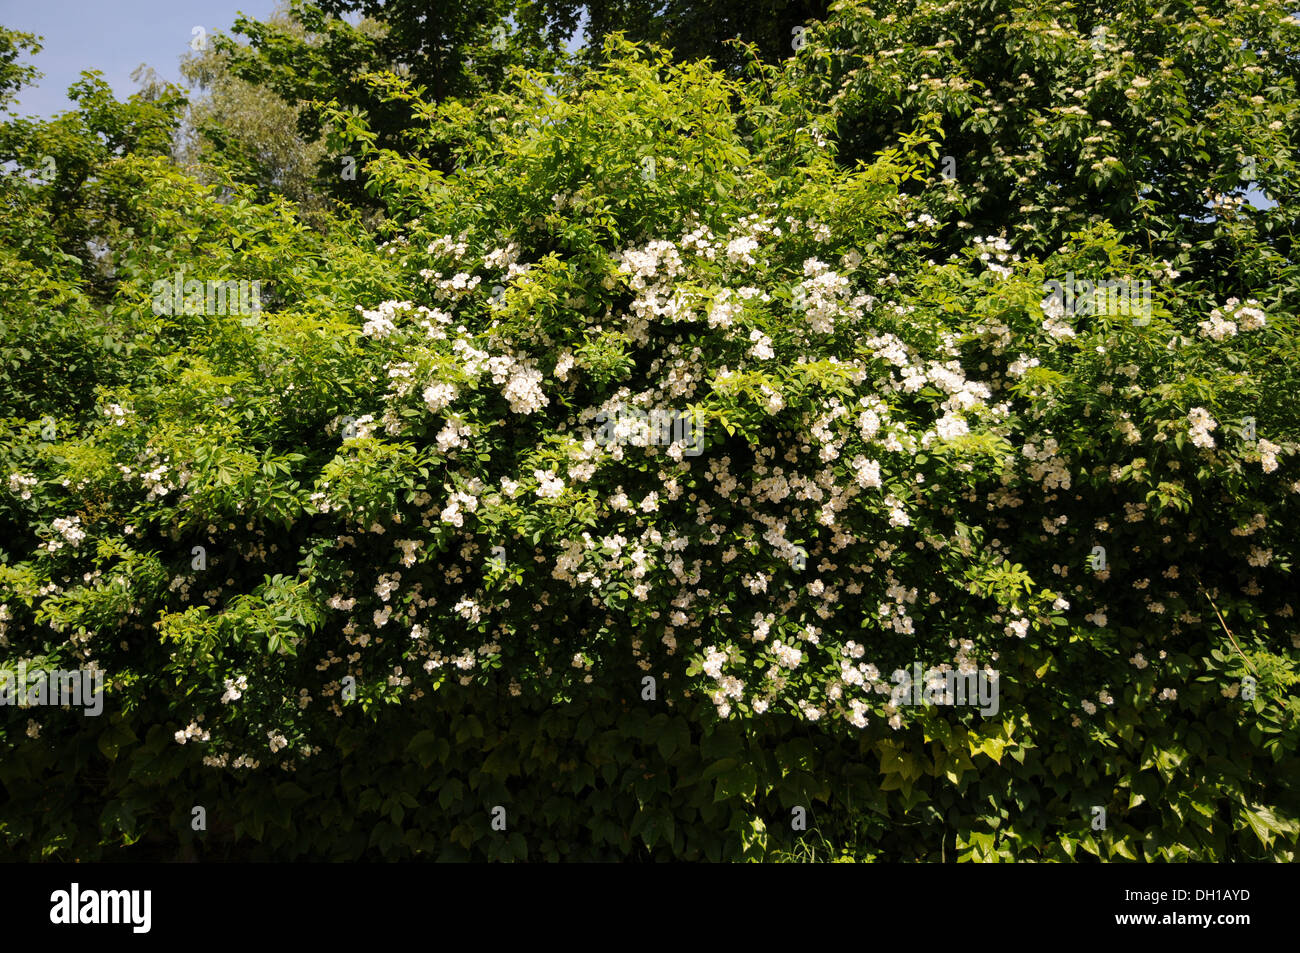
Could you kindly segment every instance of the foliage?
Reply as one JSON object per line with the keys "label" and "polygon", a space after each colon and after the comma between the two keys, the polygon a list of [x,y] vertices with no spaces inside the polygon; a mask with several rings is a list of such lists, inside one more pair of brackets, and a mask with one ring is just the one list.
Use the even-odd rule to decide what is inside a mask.
{"label": "foliage", "polygon": [[680,0],[649,4],[614,0],[598,0],[576,4],[552,0],[543,6],[558,11],[581,11],[585,30],[591,41],[585,52],[598,54],[605,38],[619,32],[634,43],[652,43],[671,51],[678,60],[707,58],[719,69],[734,73],[744,69],[751,53],[768,63],[777,63],[805,44],[801,30],[826,16],[829,5],[825,0],[703,0],[697,3]]}
{"label": "foliage", "polygon": [[[327,207],[326,191],[315,181],[326,161],[324,143],[319,139],[304,139],[298,130],[304,106],[286,101],[266,87],[251,84],[232,74],[228,56],[214,45],[188,54],[181,68],[187,80],[205,95],[191,106],[182,153],[183,159],[215,168],[205,178],[218,183],[228,177],[257,186],[259,197],[266,198],[275,193],[290,199],[302,210],[309,212]],[[305,39],[301,26],[283,11],[279,11],[266,21],[292,35]],[[340,176],[336,163],[328,168],[332,178]]]}
{"label": "foliage", "polygon": [[[299,139],[317,143],[322,133],[320,106],[334,102],[358,115],[364,114],[382,145],[404,151],[411,149],[404,112],[376,90],[375,75],[404,80],[436,99],[472,96],[497,89],[512,65],[550,69],[558,64],[563,36],[527,28],[533,21],[521,13],[521,5],[505,0],[472,4],[443,2],[387,3],[381,8],[372,3],[344,2],[316,5],[297,0],[289,0],[286,15],[263,22],[240,16],[234,24],[234,35],[217,35],[212,52],[227,76],[244,84],[237,88],[249,96],[271,94],[295,111]],[[320,158],[316,187],[359,208],[367,204],[364,172],[344,174],[345,154],[329,152]],[[450,171],[447,151],[434,150],[423,157]],[[355,23],[338,15],[358,12],[367,14]]]}
{"label": "foliage", "polygon": [[1009,0],[930,0],[888,13],[865,0],[844,0],[827,23],[814,27],[799,67],[807,94],[831,105],[842,161],[865,160],[931,114],[938,117],[944,134],[932,153],[953,160],[946,180],[937,166],[930,184],[947,192],[941,247],[954,252],[976,236],[1006,230],[1018,248],[1040,255],[1054,252],[1074,231],[1108,222],[1125,239],[1221,297],[1270,297],[1281,285],[1291,297],[1298,291],[1294,252],[1300,21],[1285,2],[1084,2],[1065,5]]}
{"label": "foliage", "polygon": [[[228,857],[653,858],[1293,860],[1297,838],[1297,636],[1290,584],[1296,526],[1296,285],[1285,281],[1261,301],[1230,298],[1196,255],[1174,262],[1110,221],[1068,221],[1050,249],[1018,244],[1020,217],[958,242],[950,191],[929,185],[946,114],[929,109],[852,163],[842,154],[836,102],[808,95],[810,67],[836,48],[815,34],[791,63],[750,62],[734,75],[608,36],[598,65],[546,74],[514,64],[492,88],[428,97],[418,84],[380,73],[318,111],[332,147],[358,157],[385,220],[373,230],[345,212],[305,225],[293,202],[232,180],[229,198],[178,169],[129,123],[174,113],[96,98],[55,122],[6,125],[0,142],[91,144],[94,116],[118,117],[133,146],[98,158],[97,203],[113,220],[112,282],[95,285],[77,260],[19,251],[1,273],[5,303],[62,295],[44,314],[57,335],[74,326],[72,301],[94,301],[133,348],[105,374],[91,362],[66,371],[88,399],[39,402],[22,358],[0,396],[0,643],[8,660],[107,672],[106,714],[8,709],[0,726],[0,838],[12,856],[127,857],[176,845]],[[260,280],[262,308],[250,314],[157,309],[157,284],[181,270],[201,280]],[[892,690],[912,664],[965,672],[998,685],[995,706],[909,705]],[[1145,318],[1114,302],[1065,310],[1044,289],[1065,279],[1154,289]],[[58,193],[14,182],[36,234],[57,248]],[[677,431],[629,426],[628,408],[677,419]],[[190,832],[192,806],[207,805],[212,828]],[[795,808],[807,809],[807,838],[790,825]],[[823,35],[853,30],[855,7]],[[1222,231],[1202,239],[1235,254]]]}

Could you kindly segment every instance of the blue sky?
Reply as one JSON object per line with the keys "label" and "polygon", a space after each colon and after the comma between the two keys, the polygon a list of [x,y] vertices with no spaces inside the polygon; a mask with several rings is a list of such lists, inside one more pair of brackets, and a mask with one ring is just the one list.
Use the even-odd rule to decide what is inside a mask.
{"label": "blue sky", "polygon": [[194,26],[201,26],[209,33],[229,30],[239,12],[261,20],[275,10],[278,0],[0,0],[0,23],[11,29],[43,35],[45,48],[35,58],[25,59],[45,74],[37,85],[21,90],[12,110],[21,115],[32,114],[47,117],[71,107],[65,92],[83,70],[98,69],[120,98],[137,90],[129,75],[143,62],[155,69],[161,78],[180,83],[179,58],[188,51]]}

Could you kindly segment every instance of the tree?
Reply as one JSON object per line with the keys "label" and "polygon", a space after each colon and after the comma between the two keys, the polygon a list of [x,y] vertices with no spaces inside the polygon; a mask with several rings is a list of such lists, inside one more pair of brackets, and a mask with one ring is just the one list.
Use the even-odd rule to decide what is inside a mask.
{"label": "tree", "polygon": [[[175,87],[163,86],[119,103],[97,72],[87,72],[68,92],[76,107],[50,120],[8,117],[0,125],[0,331],[0,416],[31,418],[74,416],[93,405],[95,385],[122,380],[131,353],[140,345],[112,312],[111,304],[122,275],[117,266],[141,224],[135,195],[142,185],[124,160],[164,160],[169,154],[184,98]],[[0,48],[38,50],[36,42],[0,29]],[[26,81],[36,74],[28,68],[7,66],[7,75]]]}
{"label": "tree", "polygon": [[[404,114],[377,93],[367,77],[381,73],[425,91],[433,101],[463,96],[471,98],[500,87],[512,65],[546,69],[559,63],[561,38],[513,28],[510,17],[528,6],[502,0],[485,5],[409,3],[386,5],[383,20],[363,19],[356,26],[336,14],[364,11],[368,16],[380,12],[376,4],[352,2],[316,6],[295,0],[288,6],[294,27],[281,20],[263,23],[245,18],[236,19],[235,33],[248,37],[247,45],[238,45],[232,36],[217,36],[214,46],[230,74],[259,89],[270,89],[286,103],[298,107],[298,133],[306,141],[317,141],[322,134],[321,108],[331,103],[365,116],[382,147],[405,151],[413,147],[406,135]],[[370,206],[363,175],[353,179],[341,174],[352,167],[344,155],[329,152],[321,161],[319,182],[336,196],[359,207]],[[447,149],[430,148],[424,156],[440,168],[449,169]],[[519,22],[534,22],[520,12]]]}
{"label": "tree", "polygon": [[[327,158],[321,138],[305,138],[300,129],[304,105],[284,100],[268,87],[254,85],[232,74],[230,67],[231,54],[215,44],[188,54],[182,64],[182,75],[205,95],[191,106],[181,146],[183,161],[213,166],[214,181],[232,180],[253,184],[264,199],[274,192],[286,196],[309,214],[327,206],[330,189],[317,182]],[[304,28],[283,7],[267,20],[267,26],[306,43],[311,42]],[[339,169],[333,168],[331,178],[339,178]],[[361,32],[373,28],[368,24],[361,24]]]}
{"label": "tree", "polygon": [[35,35],[0,28],[0,108],[7,108],[17,90],[39,78],[40,73],[34,66],[20,64],[15,61],[24,54],[36,55],[43,48]]}
{"label": "tree", "polygon": [[[1003,234],[1026,252],[1049,254],[1084,227],[1107,223],[1122,237],[1202,285],[1207,293],[1294,303],[1300,294],[1294,249],[1297,190],[1297,80],[1300,69],[1300,24],[1285,2],[1084,3],[1051,9],[1017,0],[924,2],[889,12],[852,0],[838,5],[835,17],[809,35],[815,39],[800,60],[806,93],[831,107],[840,162],[853,165],[935,116],[942,133],[929,186],[946,194],[952,220],[938,236],[940,250],[951,252],[969,243],[972,236]],[[1257,210],[1242,198],[1254,186],[1276,204]]]}
{"label": "tree", "polygon": [[598,57],[604,37],[621,32],[632,42],[649,43],[671,50],[677,59],[710,59],[720,68],[735,75],[745,67],[751,54],[730,41],[737,40],[749,45],[764,63],[780,62],[805,45],[804,30],[825,17],[830,5],[826,0],[709,0],[702,2],[680,0],[652,3],[630,2],[626,0],[599,0],[581,3],[546,3],[547,8],[582,14],[589,39],[588,52]]}

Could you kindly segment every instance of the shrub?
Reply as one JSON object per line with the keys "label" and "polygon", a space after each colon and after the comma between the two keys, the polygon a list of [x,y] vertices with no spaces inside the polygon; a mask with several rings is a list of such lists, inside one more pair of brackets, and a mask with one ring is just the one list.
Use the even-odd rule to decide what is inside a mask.
{"label": "shrub", "polygon": [[[225,201],[154,159],[130,158],[145,233],[127,248],[113,303],[156,346],[130,382],[97,390],[97,412],[64,421],[56,440],[20,419],[0,445],[4,641],[9,656],[55,667],[99,666],[111,683],[103,721],[52,711],[3,727],[4,836],[12,852],[80,856],[185,824],[192,804],[221,804],[211,850],[316,857],[749,857],[806,855],[789,822],[802,807],[832,854],[868,859],[1291,859],[1297,837],[1295,631],[1289,586],[1296,502],[1293,302],[1218,300],[1103,224],[1079,230],[1045,259],[1020,254],[1005,235],[980,236],[942,262],[933,253],[947,198],[929,190],[937,125],[927,116],[866,165],[837,164],[832,124],[793,68],[758,65],[742,80],[609,39],[602,68],[572,75],[523,75],[512,93],[432,105],[392,77],[374,82],[412,112],[412,136],[454,145],[461,169],[450,176],[374,144],[363,115],[334,109],[334,141],[366,159],[367,180],[388,209],[383,245],[344,219],[309,234],[285,202]],[[149,289],[183,265],[206,278],[259,277],[271,290],[263,314],[153,315]],[[899,682],[917,666],[966,673],[997,692],[982,705],[913,705]],[[503,833],[490,825],[496,806],[514,819]],[[327,822],[304,836],[302,816]],[[63,800],[34,811],[48,789]]]}

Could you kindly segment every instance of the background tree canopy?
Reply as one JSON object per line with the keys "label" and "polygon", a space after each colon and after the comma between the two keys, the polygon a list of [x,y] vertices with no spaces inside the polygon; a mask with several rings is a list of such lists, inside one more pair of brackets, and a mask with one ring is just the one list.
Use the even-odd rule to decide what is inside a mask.
{"label": "background tree canopy", "polygon": [[[1295,186],[1298,22],[1281,3],[1050,5],[929,0],[912,6],[819,5],[296,2],[266,23],[245,20],[185,64],[192,94],[153,80],[124,103],[88,72],[63,116],[0,123],[0,674],[95,670],[104,676],[103,714],[9,699],[0,713],[0,845],[10,858],[1173,860],[1293,860],[1299,833],[1294,587],[1297,499]],[[30,78],[35,38],[0,29],[0,102]]]}

